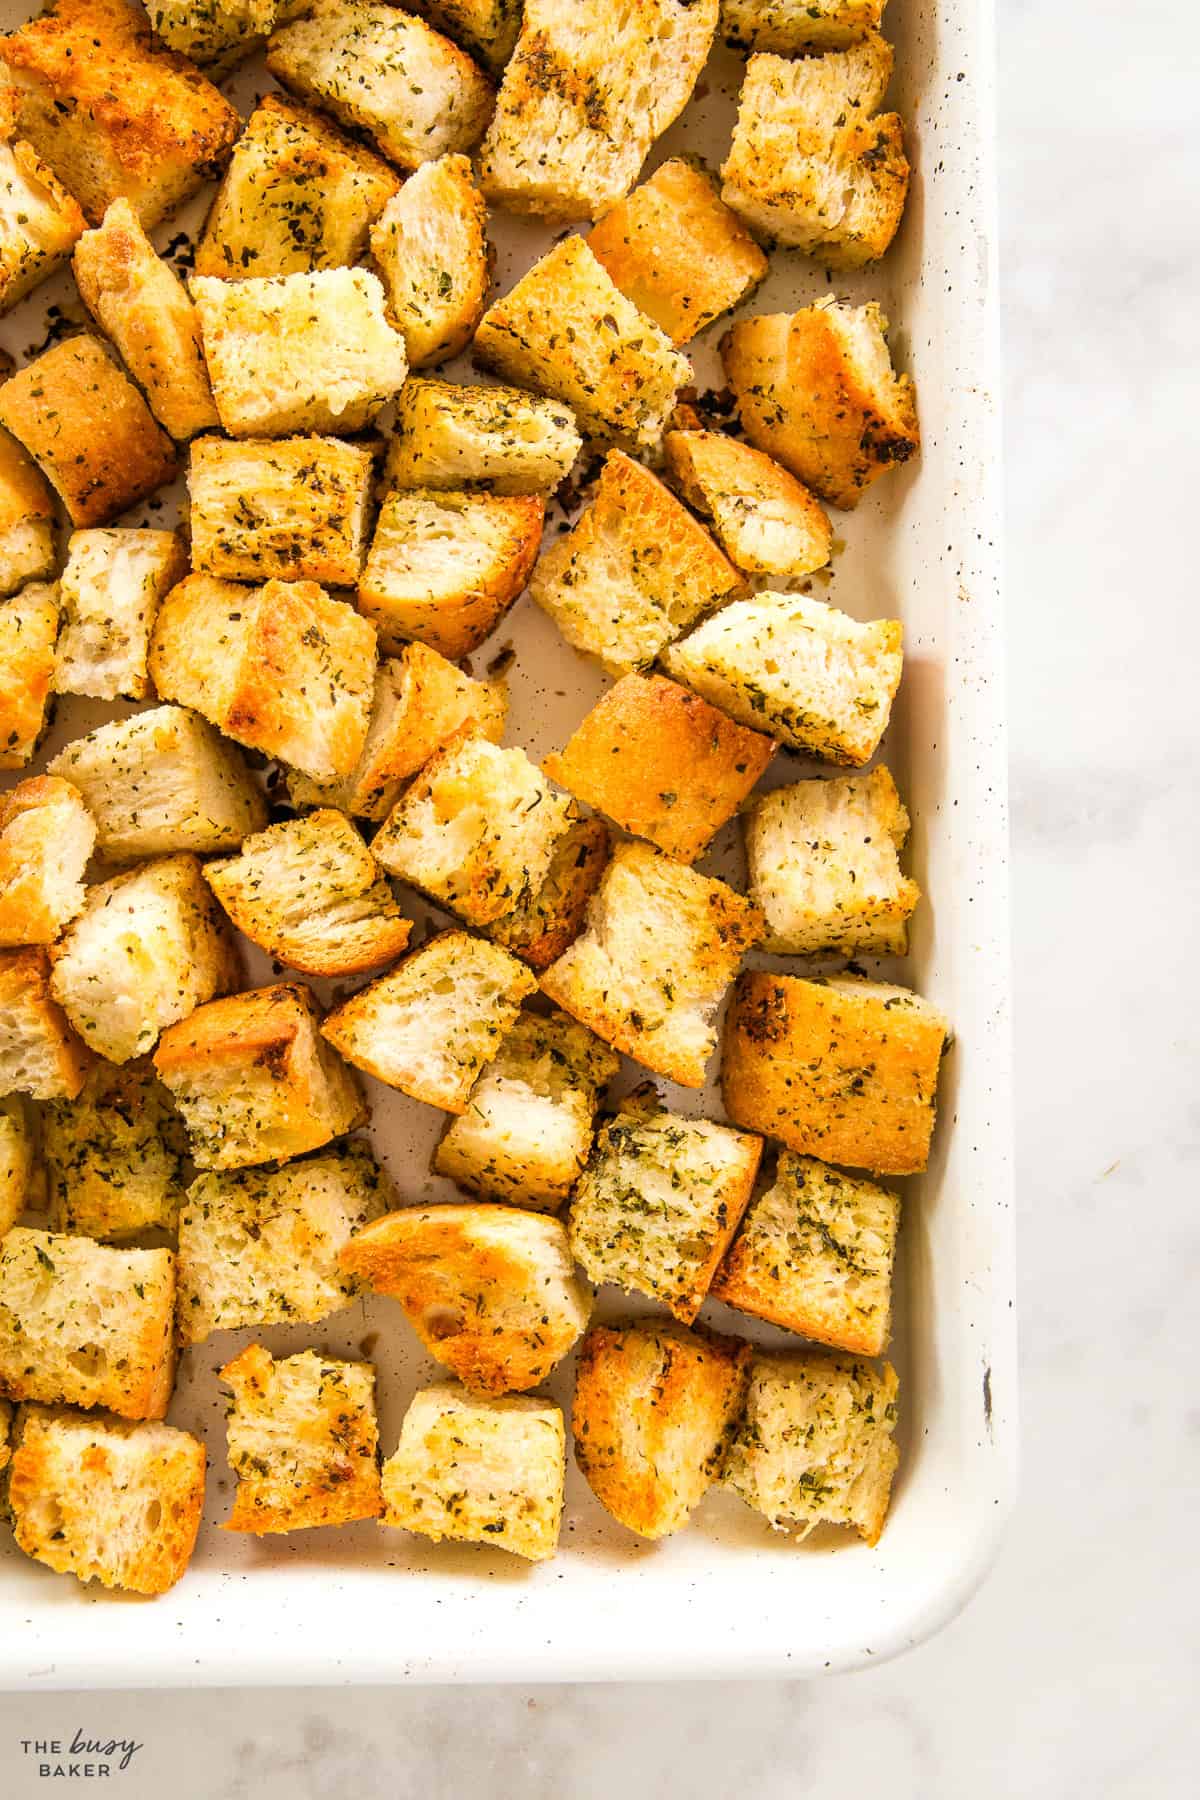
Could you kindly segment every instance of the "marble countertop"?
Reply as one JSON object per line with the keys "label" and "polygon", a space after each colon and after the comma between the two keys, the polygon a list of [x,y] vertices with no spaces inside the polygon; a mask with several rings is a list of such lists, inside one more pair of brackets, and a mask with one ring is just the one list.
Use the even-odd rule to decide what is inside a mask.
{"label": "marble countertop", "polygon": [[1190,540],[1200,379],[1195,86],[1200,30],[1185,0],[1099,1],[1084,13],[1042,0],[999,0],[1007,419],[1023,1422],[1023,1493],[996,1571],[960,1619],[924,1648],[878,1670],[813,1685],[169,1694],[0,1698],[0,1788],[9,1800],[49,1790],[13,1777],[17,1739],[96,1728],[146,1742],[115,1789],[126,1800],[265,1800],[420,1795],[422,1800],[599,1800],[626,1789],[667,1799],[737,1788],[762,1800],[886,1792],[894,1800],[1174,1799],[1194,1793],[1200,1734],[1195,1695],[1200,1606],[1190,1528],[1196,1492],[1200,1405],[1192,1384],[1187,1283],[1200,1269],[1196,1008],[1186,1006],[1178,940],[1200,904],[1200,840],[1190,820],[1200,775],[1195,683],[1200,637]]}

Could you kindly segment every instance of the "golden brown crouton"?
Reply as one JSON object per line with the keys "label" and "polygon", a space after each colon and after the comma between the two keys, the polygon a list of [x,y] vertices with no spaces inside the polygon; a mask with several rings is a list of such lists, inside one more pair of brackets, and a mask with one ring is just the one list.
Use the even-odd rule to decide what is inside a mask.
{"label": "golden brown crouton", "polygon": [[767,275],[767,258],[718,194],[714,182],[702,167],[684,158],[674,158],[664,163],[642,184],[604,216],[588,237],[589,248],[621,291],[680,348],[720,316],[743,301]]}
{"label": "golden brown crouton", "polygon": [[436,366],[461,352],[471,340],[484,310],[490,277],[490,253],[485,231],[487,211],[467,157],[455,153],[421,165],[389,201],[370,233],[371,252],[383,275],[392,314],[405,338],[410,368]]}
{"label": "golden brown crouton", "polygon": [[388,484],[403,489],[459,490],[472,487],[503,495],[547,494],[568,476],[582,443],[570,407],[510,387],[455,384],[428,378],[408,379],[397,400],[395,430],[385,470]]}
{"label": "golden brown crouton", "polygon": [[[22,1094],[8,1094],[0,1099],[0,1239],[10,1230],[24,1210],[41,1206],[44,1198],[45,1183],[39,1155],[38,1121],[31,1104]],[[0,1403],[0,1470],[4,1465],[6,1403]]]}
{"label": "golden brown crouton", "polygon": [[751,1348],[735,1339],[665,1323],[591,1327],[581,1345],[572,1414],[575,1460],[602,1505],[621,1523],[644,1538],[657,1539],[681,1529],[716,1477],[745,1396]]}
{"label": "golden brown crouton", "polygon": [[832,546],[832,528],[826,513],[812,494],[778,463],[749,445],[718,432],[702,430],[670,431],[663,440],[668,469],[683,498],[712,523],[713,532],[731,561],[744,573],[799,578],[829,563]]}
{"label": "golden brown crouton", "polygon": [[0,314],[5,314],[66,260],[87,223],[77,202],[28,143],[15,136],[16,94],[8,87],[0,100]]}
{"label": "golden brown crouton", "polygon": [[478,1204],[440,1204],[427,1209],[407,1208],[392,1212],[357,1234],[341,1253],[341,1265],[374,1290],[398,1301],[426,1349],[473,1391],[492,1395],[532,1388],[547,1378],[585,1329],[592,1304],[590,1290],[576,1277],[563,1225],[544,1214],[506,1206]]}
{"label": "golden brown crouton", "polygon": [[493,75],[499,75],[510,57],[519,33],[521,16],[521,0],[411,0],[410,10],[424,17],[439,30],[460,44]]}
{"label": "golden brown crouton", "polygon": [[646,844],[618,844],[588,908],[586,929],[542,975],[540,986],[550,998],[612,1045],[654,1071],[691,1088],[703,1086],[707,1062],[716,1042],[715,1014],[744,954],[761,934],[761,919],[754,907],[729,887],[670,860]]}
{"label": "golden brown crouton", "polygon": [[71,783],[55,776],[39,776],[23,781],[0,797],[0,947],[51,943],[85,904],[83,875],[96,841],[96,826],[78,790]]}
{"label": "golden brown crouton", "polygon": [[193,570],[228,580],[252,582],[273,578],[348,587],[357,581],[365,553],[373,462],[370,450],[325,436],[232,440],[207,435],[192,443],[188,471]]}
{"label": "golden brown crouton", "polygon": [[105,1242],[122,1242],[153,1228],[174,1231],[183,1190],[182,1165],[186,1152],[186,1135],[167,1094],[148,1062],[132,1062],[119,1066],[103,1061],[94,1064],[77,1099],[47,1102],[42,1109],[42,1137],[47,1176],[51,1228]]}
{"label": "golden brown crouton", "polygon": [[214,79],[220,79],[253,52],[261,48],[280,13],[292,13],[303,0],[202,0],[149,0],[146,9],[156,37],[170,49],[211,72]]}
{"label": "golden brown crouton", "polygon": [[879,29],[887,0],[722,0],[721,26],[727,41],[739,48],[774,52],[789,56],[816,49],[843,48]]}
{"label": "golden brown crouton", "polygon": [[0,429],[0,596],[11,595],[28,583],[54,574],[57,564],[54,499],[50,487],[32,459],[8,433]]}
{"label": "golden brown crouton", "polygon": [[755,446],[775,458],[824,499],[842,508],[854,509],[868,486],[893,466],[907,461],[917,452],[920,442],[913,381],[893,370],[885,335],[888,323],[874,301],[857,309],[829,297],[794,314],[765,315],[736,323],[721,342],[723,362],[747,436]]}
{"label": "golden brown crouton", "polygon": [[30,762],[47,724],[47,705],[52,688],[55,665],[55,645],[59,627],[59,599],[57,585],[31,583],[15,596],[0,603],[0,769],[19,769]]}
{"label": "golden brown crouton", "polygon": [[935,1119],[936,1087],[949,1026],[933,1004],[904,988],[848,977],[832,977],[819,981],[749,970],[739,979],[725,1029],[722,1066],[723,1098],[731,1119],[769,1134],[793,1150],[842,1165],[897,1176],[925,1168]]}
{"label": "golden brown crouton", "polygon": [[302,986],[282,984],[212,1001],[164,1033],[154,1057],[157,1073],[171,1092],[187,1126],[193,1160],[206,1170],[240,1168],[294,1157],[321,1146],[362,1124],[368,1114],[356,1076],[323,1042],[318,1032],[320,1013],[310,992]]}
{"label": "golden brown crouton", "polygon": [[178,532],[149,529],[111,528],[72,532],[67,561],[58,587],[63,619],[56,648],[55,691],[103,699],[145,699],[150,693],[148,654],[153,623],[164,595],[187,573],[188,556]]}
{"label": "golden brown crouton", "polygon": [[599,883],[609,857],[610,839],[606,825],[595,817],[574,820],[555,841],[547,874],[539,886],[530,888],[515,908],[484,927],[485,934],[540,972],[557,960],[582,931],[587,907]]}
{"label": "golden brown crouton", "polygon": [[311,1350],[276,1361],[262,1345],[251,1344],[220,1370],[220,1378],[234,1393],[227,1415],[228,1458],[237,1485],[226,1529],[257,1534],[278,1533],[378,1517],[382,1512],[375,1399],[375,1373],[370,1364],[325,1357]]}
{"label": "golden brown crouton", "polygon": [[44,946],[0,950],[0,1095],[16,1092],[27,1093],[38,1099],[72,1098],[79,1092],[94,1058],[72,1029],[65,1014],[51,993],[49,960]]}

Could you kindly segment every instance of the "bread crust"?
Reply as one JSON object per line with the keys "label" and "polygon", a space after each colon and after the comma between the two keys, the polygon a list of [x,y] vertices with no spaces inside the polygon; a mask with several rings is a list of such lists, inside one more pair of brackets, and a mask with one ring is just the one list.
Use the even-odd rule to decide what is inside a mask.
{"label": "bread crust", "polygon": [[337,587],[352,587],[358,579],[366,549],[373,461],[371,450],[333,438],[313,435],[278,440],[201,437],[192,444],[188,468],[193,570],[222,579],[254,583],[270,579],[316,582]]}
{"label": "bread crust", "polygon": [[[52,577],[57,567],[57,555],[54,500],[49,484],[24,449],[6,432],[0,429],[0,598],[14,594],[28,583]],[[0,746],[6,734],[0,733]]]}
{"label": "bread crust", "polygon": [[500,495],[545,495],[569,475],[582,444],[571,407],[512,387],[459,384],[416,376],[406,382],[397,399],[395,429],[386,464],[386,482],[401,489],[481,490]]}
{"label": "bread crust", "polygon": [[828,564],[832,550],[832,525],[816,498],[780,464],[744,442],[717,432],[702,430],[677,430],[666,433],[663,444],[670,477],[685,500],[711,522],[713,533],[733,564],[745,573],[800,578]]}
{"label": "bread crust", "polygon": [[0,769],[20,769],[30,762],[46,727],[46,714],[55,668],[55,647],[59,626],[59,599],[57,585],[31,583],[16,595],[0,604]]}
{"label": "bread crust", "polygon": [[0,948],[51,943],[84,905],[83,875],[95,844],[96,826],[77,788],[55,775],[29,778],[0,796]]}
{"label": "bread crust", "polygon": [[13,138],[11,120],[0,120],[0,194],[4,209],[4,225],[0,240],[0,315],[5,314],[66,260],[87,222],[78,204],[28,142]]}
{"label": "bread crust", "polygon": [[521,24],[521,0],[413,0],[411,10],[426,18],[439,30],[457,42],[494,77],[501,75],[515,47]]}

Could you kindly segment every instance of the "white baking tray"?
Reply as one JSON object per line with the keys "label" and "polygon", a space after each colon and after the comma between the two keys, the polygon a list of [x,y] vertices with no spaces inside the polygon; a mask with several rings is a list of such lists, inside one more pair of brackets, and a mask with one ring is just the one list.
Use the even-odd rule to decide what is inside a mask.
{"label": "white baking tray", "polygon": [[[219,1531],[231,1497],[216,1369],[251,1333],[223,1334],[185,1357],[171,1419],[204,1433],[210,1455],[208,1510],[195,1561],[178,1589],[153,1603],[87,1591],[23,1558],[0,1529],[0,1684],[51,1687],[809,1675],[884,1659],[929,1635],[964,1603],[990,1564],[1014,1491],[1015,1451],[1006,787],[999,568],[999,458],[993,199],[993,61],[991,0],[891,0],[886,25],[898,48],[893,100],[908,124],[914,183],[901,235],[880,269],[837,284],[852,299],[880,298],[893,323],[894,354],[917,377],[924,441],[921,458],[877,484],[855,515],[835,515],[843,544],[822,596],[860,617],[897,614],[905,621],[907,666],[885,753],[913,813],[912,866],[928,898],[918,912],[911,957],[896,971],[946,1010],[957,1035],[943,1072],[940,1119],[930,1171],[906,1186],[893,1355],[902,1376],[901,1461],[889,1523],[877,1549],[828,1530],[796,1547],[723,1492],[710,1493],[687,1530],[654,1547],[633,1538],[600,1509],[572,1466],[561,1554],[536,1569],[494,1550],[439,1546],[370,1524],[254,1542]],[[506,643],[515,647],[509,738],[538,756],[559,745],[605,682],[525,599],[475,660],[476,671]],[[379,1368],[383,1450],[390,1453],[412,1391],[436,1373],[393,1304],[375,1299],[315,1325],[259,1333],[273,1349],[362,1354],[364,1339]],[[426,1173],[443,1115],[371,1083],[374,1141],[408,1201],[450,1194]],[[728,143],[740,60],[718,49],[688,110],[651,159],[686,148],[719,165]],[[828,290],[822,270],[784,252],[748,311],[788,310]],[[549,241],[545,231],[495,217],[502,289]],[[43,338],[46,306],[71,292],[62,282],[42,290],[4,327],[4,342],[20,354]],[[60,709],[51,749],[113,711],[79,703]],[[699,385],[720,384],[716,327],[694,351]],[[730,827],[705,867],[737,876],[739,852]],[[233,92],[245,104],[269,84],[260,64],[238,76]],[[719,1113],[719,1098],[666,1089],[673,1105]],[[712,1304],[703,1316],[743,1332],[753,1323]],[[770,779],[794,779],[804,765],[781,755]],[[3,0],[0,21],[12,29],[26,10]],[[569,1362],[550,1389],[569,1405]],[[637,1310],[606,1289],[603,1313]]]}

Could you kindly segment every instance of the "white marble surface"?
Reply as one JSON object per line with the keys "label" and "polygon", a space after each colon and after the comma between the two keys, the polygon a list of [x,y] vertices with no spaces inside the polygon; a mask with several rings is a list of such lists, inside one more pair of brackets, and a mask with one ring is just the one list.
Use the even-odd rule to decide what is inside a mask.
{"label": "white marble surface", "polygon": [[1008,401],[1010,686],[1013,740],[1024,1491],[1001,1561],[983,1592],[939,1639],[894,1665],[814,1686],[59,1696],[0,1700],[0,1793],[11,1800],[50,1790],[20,1772],[18,1739],[83,1730],[144,1741],[128,1772],[105,1786],[128,1800],[265,1800],[420,1795],[422,1800],[596,1800],[624,1790],[667,1799],[737,1789],[765,1800],[886,1792],[896,1800],[1143,1800],[1195,1794],[1200,1738],[1195,1697],[1200,1599],[1192,1545],[1200,1417],[1193,1376],[1191,1284],[1200,1272],[1195,1006],[1187,1007],[1188,927],[1200,903],[1195,801],[1200,755],[1196,685],[1200,631],[1192,553],[1200,383],[1195,74],[1200,36],[1189,0],[1098,1],[1083,12],[1041,0],[999,0]]}

